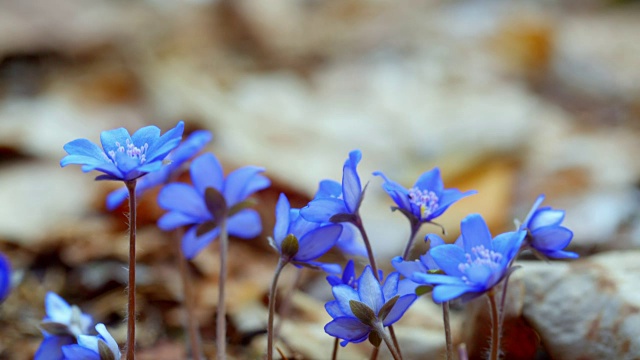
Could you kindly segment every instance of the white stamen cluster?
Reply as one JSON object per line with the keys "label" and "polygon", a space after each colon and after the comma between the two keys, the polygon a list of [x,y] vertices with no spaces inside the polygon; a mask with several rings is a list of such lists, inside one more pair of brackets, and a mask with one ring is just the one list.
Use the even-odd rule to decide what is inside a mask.
{"label": "white stamen cluster", "polygon": [[[466,259],[466,263],[459,263],[458,268],[461,272],[466,273],[473,266],[479,265],[488,267],[493,270],[499,268],[503,256],[501,253],[486,249],[483,245],[482,245],[471,248],[472,254],[465,254]],[[462,279],[464,281],[468,284],[471,284],[467,276],[463,276]]]}
{"label": "white stamen cluster", "polygon": [[414,204],[420,208],[421,219],[425,219],[439,208],[439,199],[437,195],[432,191],[426,190],[422,190],[416,187],[415,187],[408,190],[408,195],[410,202]]}
{"label": "white stamen cluster", "polygon": [[146,152],[149,147],[148,142],[139,148],[134,145],[128,138],[127,138],[125,147],[118,142],[116,142],[117,150],[112,150],[108,152],[108,157],[107,159],[117,166],[116,156],[116,152],[126,153],[130,157],[139,159],[139,163],[142,164],[146,161]]}

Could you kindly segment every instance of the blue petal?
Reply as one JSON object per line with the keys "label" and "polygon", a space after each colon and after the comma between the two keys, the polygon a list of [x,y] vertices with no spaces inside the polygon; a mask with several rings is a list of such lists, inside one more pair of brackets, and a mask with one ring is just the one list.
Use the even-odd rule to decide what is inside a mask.
{"label": "blue petal", "polygon": [[212,187],[221,191],[223,190],[224,177],[223,170],[218,159],[211,153],[204,153],[192,161],[190,168],[190,174],[194,186],[200,194],[204,194],[206,187]]}
{"label": "blue petal", "polygon": [[80,345],[68,345],[62,347],[62,352],[64,353],[65,359],[76,360],[101,360],[99,353],[84,347]]}
{"label": "blue petal", "polygon": [[325,308],[328,314],[333,318],[341,317],[347,315],[345,314],[344,314],[339,305],[338,301],[333,300],[335,301],[330,301],[325,304]]}
{"label": "blue petal", "polygon": [[82,172],[87,172],[95,170],[103,172],[108,175],[115,179],[120,180],[124,180],[124,174],[113,164],[109,162],[104,162],[100,163],[96,163],[90,164],[88,163],[81,168]]}
{"label": "blue petal", "polygon": [[155,143],[160,136],[161,130],[156,126],[151,125],[151,126],[142,127],[135,132],[131,137],[132,142],[136,147],[141,148],[146,144],[150,146]]}
{"label": "blue petal", "polygon": [[158,196],[158,205],[165,210],[181,212],[188,216],[198,219],[202,222],[213,218],[208,210],[200,193],[192,187],[183,183],[171,183],[162,188]]}
{"label": "blue petal", "polygon": [[301,209],[290,209],[289,214],[289,220],[290,222],[288,232],[295,235],[299,239],[306,234],[314,230],[322,225],[321,223],[312,222],[308,221],[301,217],[299,213]]}
{"label": "blue petal", "polygon": [[349,223],[342,223],[343,230],[336,244],[337,246],[344,254],[352,256],[360,256],[364,257],[367,256],[367,252],[365,246],[360,240],[359,234],[355,226]]}
{"label": "blue petal", "polygon": [[349,316],[353,316],[349,303],[352,300],[361,301],[357,291],[350,286],[346,285],[339,285],[332,288],[332,292],[335,298],[338,302],[341,309],[343,313]]}
{"label": "blue petal", "polygon": [[49,336],[44,338],[34,356],[34,360],[64,360],[64,356],[62,350],[62,346],[73,344],[77,341],[71,336]]}
{"label": "blue petal", "polygon": [[280,249],[280,244],[289,233],[290,215],[290,205],[288,200],[285,194],[281,193],[277,202],[275,211],[276,217],[275,225],[273,231],[274,235],[274,239]]}
{"label": "blue petal", "polygon": [[98,323],[95,327],[96,330],[100,335],[102,339],[107,345],[113,354],[115,359],[120,359],[120,353],[118,345],[115,340],[111,335],[106,328],[104,324]]}
{"label": "blue petal", "polygon": [[383,295],[384,299],[384,302],[388,301],[396,295],[398,291],[399,278],[400,274],[398,272],[394,272],[389,274],[386,279],[382,288]]}
{"label": "blue petal", "polygon": [[[245,166],[230,173],[226,179],[223,193],[227,202],[228,206],[232,206],[237,203],[242,201],[254,192],[263,188],[269,185],[268,180],[265,184],[264,177],[258,177],[259,173],[264,172],[264,169],[256,166]],[[257,178],[258,187],[252,184],[254,178]]]}
{"label": "blue petal", "polygon": [[470,292],[475,289],[466,285],[438,285],[433,289],[432,296],[434,302],[439,303],[452,300],[459,297],[464,294]]}
{"label": "blue petal", "polygon": [[334,214],[347,213],[348,211],[343,201],[335,198],[319,198],[314,200],[313,200],[305,207],[300,210],[300,215],[308,221],[326,223]]}
{"label": "blue petal", "polygon": [[[163,162],[164,161],[158,160],[154,161],[146,162],[143,164],[137,166],[137,171],[138,171],[142,173],[150,173],[158,171],[164,168],[165,166]],[[136,175],[136,178],[137,177],[144,174],[139,174],[141,175]]]}
{"label": "blue petal", "polygon": [[467,262],[466,254],[464,250],[458,246],[453,244],[445,244],[432,248],[429,252],[437,266],[448,275],[455,276],[461,276],[465,275],[459,270],[459,264]]}
{"label": "blue petal", "polygon": [[[482,286],[488,288],[494,285],[489,279],[494,278],[498,279],[502,277],[502,268],[497,269],[493,269],[486,265],[483,264],[471,263],[466,272],[467,281],[473,284],[481,285]],[[497,273],[497,276],[493,277],[494,271]]]}
{"label": "blue petal", "polygon": [[358,294],[361,302],[363,303],[373,310],[376,315],[384,303],[384,301],[382,289],[378,280],[375,276],[370,266],[366,266],[359,280],[358,287]]}
{"label": "blue petal", "polygon": [[414,186],[422,190],[427,190],[432,191],[438,193],[443,190],[444,186],[441,177],[439,168],[437,167],[433,169],[422,174],[416,182]]}
{"label": "blue petal", "polygon": [[319,188],[314,198],[331,197],[338,198],[342,193],[342,186],[339,182],[332,180],[322,180],[319,184]]}
{"label": "blue petal", "polygon": [[347,340],[349,341],[358,340],[368,335],[371,330],[369,327],[363,324],[355,318],[351,317],[338,317],[327,324],[324,328],[325,332],[330,335],[338,338]]}
{"label": "blue petal", "polygon": [[566,251],[559,250],[551,251],[539,251],[549,258],[554,258],[559,259],[566,258],[575,259],[580,257],[577,253]]}
{"label": "blue petal", "polygon": [[125,177],[131,172],[140,166],[140,159],[136,158],[130,156],[124,152],[116,152],[115,156],[118,169],[122,172]]}
{"label": "blue petal", "polygon": [[526,236],[526,231],[519,231],[517,232],[509,232],[501,234],[495,237],[492,243],[492,248],[495,252],[499,252],[503,255],[503,259],[506,263],[510,262],[513,257],[515,257],[521,246],[525,236]]}
{"label": "blue petal", "polygon": [[119,129],[108,130],[102,132],[100,137],[102,146],[106,154],[112,151],[117,153],[120,146],[121,147],[126,147],[127,143],[127,140],[132,141],[128,132],[125,128],[117,128]]}
{"label": "blue petal", "polygon": [[467,284],[459,277],[446,275],[436,274],[414,273],[412,280],[421,284],[428,285],[440,285],[440,284],[461,286]]}
{"label": "blue petal", "polygon": [[541,209],[536,212],[527,226],[532,230],[547,226],[556,226],[560,225],[563,220],[565,216],[565,211],[561,210],[552,210],[550,207],[545,209]]}
{"label": "blue petal", "polygon": [[199,219],[183,213],[174,211],[172,211],[165,214],[158,220],[157,224],[160,229],[166,231],[173,230],[179,227],[193,224],[201,222]]}
{"label": "blue petal", "polygon": [[417,287],[421,286],[421,284],[415,282],[410,280],[411,279],[401,279],[398,285],[398,290],[397,295],[403,296],[406,295],[415,295]]}
{"label": "blue petal", "polygon": [[53,292],[47,292],[45,299],[45,307],[46,315],[45,319],[60,323],[66,324],[68,325],[70,321],[72,313],[71,306],[62,298],[58,295]]}
{"label": "blue petal", "polygon": [[126,187],[124,187],[116,190],[107,195],[106,202],[107,210],[111,211],[113,210],[123,203],[128,197],[128,191]]}
{"label": "blue petal", "polygon": [[540,194],[542,195],[539,195],[534,204],[525,218],[525,219],[522,224],[522,227],[527,227],[530,225],[528,225],[531,219],[534,215],[540,205],[544,200],[545,197],[544,194]]}
{"label": "blue petal", "polygon": [[149,144],[149,148],[147,151],[147,161],[151,161],[160,160],[164,159],[168,153],[176,148],[180,143],[184,129],[184,122],[180,121],[176,126],[168,131],[158,139],[152,144]]}
{"label": "blue petal", "polygon": [[405,295],[400,297],[395,304],[391,310],[383,321],[383,325],[386,327],[394,323],[400,319],[408,309],[411,305],[418,297],[414,294]]}
{"label": "blue petal", "polygon": [[573,237],[573,232],[565,227],[555,226],[545,226],[547,227],[542,227],[532,232],[532,239],[531,246],[535,248],[535,249],[548,251],[561,250],[568,246]]}
{"label": "blue petal", "polygon": [[189,230],[184,234],[181,245],[183,253],[186,259],[190,259],[194,258],[198,253],[216,238],[219,234],[219,228],[215,228],[215,229],[199,237],[196,236],[196,231],[197,227],[195,226]]}
{"label": "blue petal", "polygon": [[0,303],[7,297],[11,289],[11,268],[9,260],[6,256],[0,253]]}
{"label": "blue petal", "polygon": [[426,273],[427,269],[421,262],[416,260],[410,261],[404,261],[401,256],[397,256],[391,260],[392,266],[401,274],[407,278],[411,278],[415,272],[421,272]]}
{"label": "blue petal", "polygon": [[[90,159],[94,159],[102,162],[107,160],[105,152],[102,149],[92,142],[86,139],[76,139],[64,145],[64,150],[70,155],[68,156],[86,157]],[[61,166],[65,166],[70,163],[66,156],[61,162]],[[77,164],[81,164],[84,162],[72,162]]]}
{"label": "blue petal", "polygon": [[337,241],[343,227],[337,224],[333,224],[331,225],[326,225],[318,228],[304,235],[299,240],[299,251],[294,257],[295,260],[303,262],[316,259],[328,251]]}
{"label": "blue petal", "polygon": [[178,166],[188,160],[193,156],[204,148],[206,144],[210,142],[212,138],[211,132],[206,130],[198,130],[190,134],[188,138],[184,141],[173,151],[172,151],[168,157],[170,157],[172,161],[172,165],[175,164]]}
{"label": "blue petal", "polygon": [[359,176],[358,176],[356,167],[361,159],[361,152],[358,150],[350,151],[349,158],[345,163],[343,167],[342,191],[344,202],[349,213],[355,213],[357,210],[362,192],[362,188]]}
{"label": "blue petal", "polygon": [[461,225],[461,232],[464,239],[464,252],[471,254],[474,247],[483,246],[487,249],[492,249],[491,244],[492,238],[488,228],[483,218],[478,214],[471,214],[462,220]]}
{"label": "blue petal", "polygon": [[323,263],[315,261],[311,261],[297,262],[293,261],[294,265],[296,264],[300,265],[301,264],[306,264],[319,269],[327,273],[332,274],[336,274],[340,273],[341,269],[340,265],[339,264],[329,263]]}
{"label": "blue petal", "polygon": [[446,189],[441,192],[439,198],[439,207],[428,218],[433,219],[439,216],[443,213],[454,203],[463,198],[478,193],[474,190],[468,191],[463,193],[456,189]]}
{"label": "blue petal", "polygon": [[239,238],[248,239],[254,238],[260,234],[262,230],[262,226],[260,216],[256,210],[252,209],[245,209],[228,218],[228,233]]}
{"label": "blue petal", "polygon": [[396,182],[392,181],[385,176],[381,171],[377,171],[372,174],[375,176],[381,176],[385,181],[382,185],[383,188],[394,201],[400,208],[405,209],[411,211],[411,205],[410,201],[408,197],[408,190]]}

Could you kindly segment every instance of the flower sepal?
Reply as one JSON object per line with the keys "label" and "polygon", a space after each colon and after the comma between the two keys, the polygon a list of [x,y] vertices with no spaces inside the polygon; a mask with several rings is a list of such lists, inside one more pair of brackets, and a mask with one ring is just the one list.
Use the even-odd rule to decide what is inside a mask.
{"label": "flower sepal", "polygon": [[334,215],[330,217],[329,221],[333,223],[343,223],[341,222],[355,223],[357,219],[357,215],[349,213],[340,213]]}
{"label": "flower sepal", "polygon": [[417,296],[421,296],[432,292],[434,287],[432,286],[426,285],[422,285],[417,287],[416,286],[415,293]]}
{"label": "flower sepal", "polygon": [[376,316],[373,310],[363,303],[359,301],[354,300],[350,300],[349,303],[350,308],[355,317],[363,324],[370,326],[373,326],[373,324],[376,320]]}
{"label": "flower sepal", "polygon": [[294,234],[290,234],[286,236],[281,245],[282,256],[288,260],[294,257],[298,253],[299,249],[299,243],[297,238]]}
{"label": "flower sepal", "polygon": [[99,352],[100,360],[117,360],[113,352],[109,347],[107,343],[101,339],[98,339],[98,348]]}
{"label": "flower sepal", "polygon": [[51,321],[42,321],[40,324],[40,328],[47,333],[54,336],[77,336],[71,330],[67,324]]}
{"label": "flower sepal", "polygon": [[377,331],[372,331],[369,333],[368,340],[369,342],[376,348],[380,346],[382,342],[382,339],[380,335]]}
{"label": "flower sepal", "polygon": [[213,187],[206,187],[204,194],[204,199],[207,210],[209,211],[213,218],[212,220],[203,222],[197,226],[195,235],[199,237],[213,230],[219,226],[221,221],[226,217],[228,213],[227,204],[223,194]]}
{"label": "flower sepal", "polygon": [[378,318],[382,321],[384,321],[400,297],[399,295],[396,295],[385,303],[380,309],[378,314]]}

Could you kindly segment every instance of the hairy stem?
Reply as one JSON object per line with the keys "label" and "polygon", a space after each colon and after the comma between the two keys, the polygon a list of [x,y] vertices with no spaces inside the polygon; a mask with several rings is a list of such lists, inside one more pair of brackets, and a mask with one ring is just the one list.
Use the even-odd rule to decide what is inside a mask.
{"label": "hairy stem", "polygon": [[379,334],[389,349],[394,360],[401,360],[401,357],[389,336],[387,335],[382,326],[382,324],[379,324],[377,329],[373,331],[378,331]]}
{"label": "hairy stem", "polygon": [[280,316],[276,325],[274,329],[274,338],[277,338],[280,332],[284,319],[290,310],[291,306],[291,299],[295,291],[300,285],[302,278],[303,268],[298,268],[296,272],[295,280],[289,291],[287,291],[286,296],[282,299],[282,303],[280,307]]}
{"label": "hairy stem", "polygon": [[500,351],[501,329],[498,312],[498,308],[496,302],[495,295],[493,289],[486,293],[487,294],[489,301],[491,313],[492,328],[491,341],[490,356],[490,360],[498,360]]}
{"label": "hairy stem", "polygon": [[129,263],[128,290],[127,327],[127,343],[126,347],[127,353],[127,360],[135,360],[135,346],[136,304],[136,277],[135,273],[136,267],[136,198],[135,190],[136,186],[136,179],[128,181],[124,181],[129,193]]}
{"label": "hairy stem", "polygon": [[273,327],[275,312],[276,298],[277,286],[277,282],[282,271],[282,270],[287,263],[280,259],[279,259],[274,275],[270,289],[269,298],[269,306],[268,323],[267,334],[268,338],[267,359],[271,360],[273,359],[274,325]]}
{"label": "hairy stem", "polygon": [[409,239],[406,247],[404,251],[402,256],[403,260],[407,260],[414,242],[415,238],[415,237],[421,226],[421,223],[417,221],[411,221],[411,231]]}
{"label": "hairy stem", "polygon": [[373,347],[373,349],[370,356],[370,360],[377,360],[378,355],[379,351],[379,347]]}
{"label": "hairy stem", "polygon": [[174,241],[176,254],[178,254],[177,259],[180,276],[182,281],[183,293],[184,294],[183,303],[186,315],[186,326],[191,348],[191,359],[198,360],[202,359],[201,338],[199,331],[199,326],[198,321],[195,316],[195,307],[193,290],[189,273],[188,262],[182,251],[181,244],[181,240],[183,236],[183,230],[180,228],[174,232]]}
{"label": "hairy stem", "polygon": [[218,302],[216,322],[216,337],[217,359],[222,360],[226,359],[226,321],[225,298],[225,286],[227,275],[227,264],[228,242],[227,219],[223,218],[220,223],[220,263],[219,286]]}
{"label": "hairy stem", "polygon": [[453,348],[451,331],[449,317],[449,311],[450,307],[448,301],[442,302],[443,317],[444,327],[446,342],[446,350],[447,360],[453,360]]}

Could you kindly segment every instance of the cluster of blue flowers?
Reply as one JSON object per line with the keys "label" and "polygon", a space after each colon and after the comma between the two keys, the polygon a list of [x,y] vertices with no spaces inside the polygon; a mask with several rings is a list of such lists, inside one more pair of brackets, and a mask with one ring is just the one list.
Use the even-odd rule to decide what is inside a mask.
{"label": "cluster of blue flowers", "polygon": [[[300,209],[292,208],[286,196],[281,194],[275,208],[276,221],[270,243],[280,256],[269,301],[274,301],[277,277],[286,264],[325,271],[335,299],[326,303],[325,308],[332,319],[325,327],[326,333],[340,340],[342,346],[367,340],[377,347],[384,340],[395,358],[402,357],[394,337],[393,345],[384,330],[397,322],[423,292],[416,289],[433,289],[431,296],[437,304],[459,299],[467,301],[489,292],[507,279],[519,254],[526,249],[543,258],[576,258],[577,254],[565,250],[574,235],[563,225],[564,211],[540,206],[545,196],[539,197],[521,225],[514,231],[492,236],[483,218],[475,213],[461,220],[461,235],[454,244],[448,244],[436,233],[425,236],[431,248],[415,260],[409,258],[413,240],[422,225],[431,224],[440,216],[454,203],[477,192],[445,189],[438,167],[423,173],[411,188],[406,188],[377,171],[372,174],[383,178],[382,186],[396,205],[391,209],[402,213],[409,221],[411,232],[404,254],[391,260],[391,265],[397,270],[385,276],[378,268],[359,212],[366,190],[356,169],[363,156],[359,150],[353,150],[344,163],[342,181],[322,180],[312,201]],[[242,239],[254,238],[263,231],[259,212],[251,208],[253,194],[271,185],[262,168],[254,166],[242,167],[226,175],[218,159],[211,152],[196,156],[213,137],[206,131],[196,131],[181,143],[184,124],[180,121],[177,126],[161,136],[159,127],[147,126],[130,135],[124,128],[102,132],[101,137],[102,148],[85,139],[75,140],[63,146],[67,153],[60,165],[79,164],[84,172],[96,170],[103,173],[95,179],[123,181],[127,186],[139,179],[135,188],[135,198],[155,186],[163,186],[158,196],[158,204],[167,211],[158,221],[158,226],[166,231],[188,227],[182,238],[182,255],[191,260],[224,232]],[[95,326],[98,335],[88,335],[94,320],[55,294],[48,293],[45,302],[47,315],[42,323],[44,339],[35,359],[120,359],[118,346],[102,323]],[[339,265],[317,260],[335,246],[348,256],[369,256],[369,263],[357,277],[355,262],[350,259],[342,273]],[[9,262],[0,254],[0,302],[10,289]],[[126,186],[107,197],[107,207],[114,210],[130,195]],[[188,161],[194,158],[189,165],[190,183],[175,182]],[[270,336],[268,356],[272,356],[272,340]],[[269,322],[271,337],[273,310]]]}

